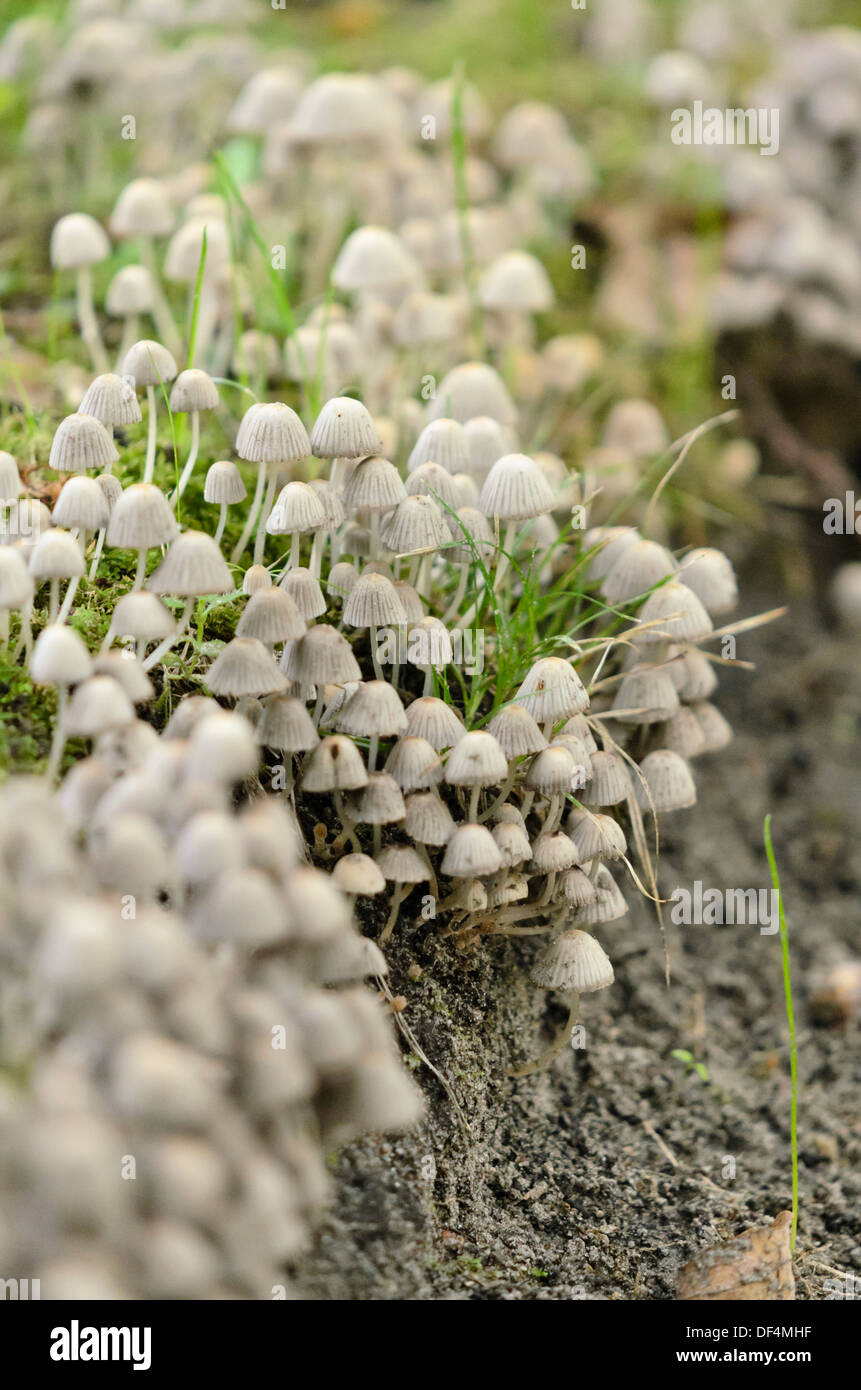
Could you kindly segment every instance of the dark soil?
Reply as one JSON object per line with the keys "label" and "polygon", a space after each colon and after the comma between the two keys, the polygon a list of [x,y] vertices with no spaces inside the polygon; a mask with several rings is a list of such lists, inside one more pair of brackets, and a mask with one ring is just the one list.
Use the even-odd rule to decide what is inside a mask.
{"label": "dark soil", "polygon": [[[451,1080],[469,1122],[468,1135],[438,1082],[422,1066],[417,1072],[429,1098],[427,1123],[415,1137],[359,1142],[337,1156],[333,1211],[297,1277],[305,1293],[325,1299],[673,1299],[679,1267],[698,1249],[771,1219],[791,1201],[789,1060],[779,938],[749,926],[668,927],[673,983],[665,985],[662,945],[653,912],[626,886],[632,914],[597,930],[615,965],[616,985],[582,1001],[587,1047],[563,1052],[548,1073],[512,1082],[505,1066],[540,1053],[566,1015],[563,1001],[530,985],[526,975],[539,943],[485,938],[460,953],[438,924],[421,921],[416,893],[389,949],[392,989],[407,998],[405,1015],[431,1061]],[[857,650],[828,631],[822,607],[801,602],[780,623],[740,636],[738,657],[756,662],[755,672],[729,670],[721,680],[720,704],[737,732],[725,753],[697,761],[699,806],[664,820],[660,881],[665,897],[677,886],[770,887],[762,840],[762,817],[770,809],[790,934],[800,1071],[800,1221],[795,1266],[798,1298],[824,1299],[836,1274],[861,1276],[861,1160],[859,1024],[826,1028],[812,1020],[808,999],[819,969],[858,955],[861,800],[857,755],[861,710],[861,664]],[[761,570],[742,583],[745,614],[779,604]],[[670,1054],[684,1048],[707,1069],[707,1080]]]}

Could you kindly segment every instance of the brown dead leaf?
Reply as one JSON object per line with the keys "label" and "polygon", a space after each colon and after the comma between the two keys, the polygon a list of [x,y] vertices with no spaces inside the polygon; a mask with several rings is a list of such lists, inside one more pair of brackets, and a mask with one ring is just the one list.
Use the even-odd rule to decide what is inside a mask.
{"label": "brown dead leaf", "polygon": [[777,1216],[769,1227],[748,1229],[727,1242],[701,1250],[679,1273],[678,1301],[710,1301],[743,1300],[784,1301],[794,1300],[795,1290],[790,1244],[792,1213],[785,1210]]}

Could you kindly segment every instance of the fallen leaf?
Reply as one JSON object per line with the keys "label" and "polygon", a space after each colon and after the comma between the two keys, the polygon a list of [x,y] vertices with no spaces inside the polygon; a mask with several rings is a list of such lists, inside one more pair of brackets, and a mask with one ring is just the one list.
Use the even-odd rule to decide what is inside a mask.
{"label": "fallen leaf", "polygon": [[729,1241],[700,1250],[680,1271],[677,1296],[679,1301],[759,1300],[771,1301],[794,1300],[795,1290],[790,1244],[792,1213],[786,1210],[777,1216],[769,1227],[748,1229]]}

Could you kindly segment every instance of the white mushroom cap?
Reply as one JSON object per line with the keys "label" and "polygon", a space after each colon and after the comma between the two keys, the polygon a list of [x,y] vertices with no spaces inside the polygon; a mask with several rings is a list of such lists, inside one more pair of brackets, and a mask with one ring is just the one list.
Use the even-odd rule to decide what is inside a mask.
{"label": "white mushroom cap", "polygon": [[455,367],[449,371],[437,387],[436,396],[429,406],[428,414],[431,419],[447,416],[465,424],[479,416],[488,416],[503,425],[513,425],[516,421],[516,411],[509,394],[498,372],[483,362],[469,362]]}
{"label": "white mushroom cap", "polygon": [[312,751],[304,767],[302,784],[305,791],[313,793],[355,789],[366,785],[368,775],[360,753],[349,738],[339,735],[332,735],[323,739]]}
{"label": "white mushroom cap", "polygon": [[464,736],[466,731],[461,720],[452,708],[436,697],[426,696],[412,701],[406,708],[407,726],[410,735],[424,738],[438,751],[455,746]]}
{"label": "white mushroom cap", "polygon": [[737,584],[734,570],[728,557],[719,550],[703,548],[690,551],[680,562],[678,579],[695,593],[709,614],[720,615],[733,611],[737,602]]}
{"label": "white mushroom cap", "polygon": [[230,240],[227,225],[222,214],[222,206],[219,202],[217,210],[209,210],[206,214],[190,216],[174,233],[168,245],[164,263],[164,275],[169,280],[190,285],[196,284],[201,259],[204,231],[206,235],[206,257],[204,269],[204,280],[211,282],[230,262]]}
{"label": "white mushroom cap", "polygon": [[631,399],[619,402],[612,408],[606,422],[601,442],[604,446],[623,450],[638,459],[646,459],[662,452],[670,442],[666,426],[657,408],[646,400]]}
{"label": "white mushroom cap", "polygon": [[114,504],[109,520],[106,539],[109,546],[138,550],[152,548],[171,542],[178,534],[178,527],[174,513],[163,493],[153,483],[137,483],[125,488]]}
{"label": "white mushroom cap", "polygon": [[49,458],[49,466],[57,472],[84,472],[90,470],[102,470],[114,463],[119,457],[111,436],[99,420],[87,414],[78,413],[66,417],[57,428],[53,438]]}
{"label": "white mushroom cap", "polygon": [[259,762],[259,750],[249,721],[238,713],[219,709],[212,713],[205,713],[194,725],[190,733],[188,747],[188,773],[190,777],[201,776],[229,784],[243,780],[257,770]]}
{"label": "white mushroom cap", "polygon": [[441,867],[442,873],[455,878],[483,877],[497,872],[502,866],[501,854],[489,830],[484,825],[466,824],[458,827],[447,843]]}
{"label": "white mushroom cap", "polygon": [[120,268],[112,278],[106,291],[105,306],[107,313],[115,317],[120,317],[151,312],[156,298],[155,285],[149,268],[139,265],[128,265]]}
{"label": "white mushroom cap", "polygon": [[508,767],[506,756],[493,734],[483,731],[470,731],[465,734],[450,751],[445,770],[445,779],[450,785],[465,786],[489,786],[503,781],[507,775]]}
{"label": "white mushroom cap", "polygon": [[289,595],[305,620],[309,622],[325,613],[327,608],[327,604],[318,580],[304,567],[296,566],[285,571],[278,585]]}
{"label": "white mushroom cap", "polygon": [[71,213],[60,218],[52,229],[50,251],[52,265],[59,270],[85,267],[105,260],[110,254],[110,241],[100,224],[86,213]]}
{"label": "white mushroom cap", "polygon": [[64,729],[68,736],[94,737],[106,731],[119,728],[134,721],[134,709],[125,691],[111,676],[91,676],[77,686],[67,707],[64,718]]}
{"label": "white mushroom cap", "polygon": [[220,460],[211,464],[206,474],[204,486],[204,500],[209,503],[233,505],[243,500],[247,495],[245,485],[240,472],[236,465],[230,460]]}
{"label": "white mushroom cap", "polygon": [[279,493],[272,511],[266,521],[266,530],[268,534],[276,535],[297,533],[304,534],[322,529],[326,524],[326,514],[323,506],[313,489],[305,482],[293,481],[286,484]]}
{"label": "white mushroom cap", "polygon": [[135,392],[130,383],[115,373],[106,373],[95,378],[86,391],[78,408],[78,414],[91,416],[106,426],[123,425],[139,423],[142,417],[139,403]]}
{"label": "white mushroom cap", "polygon": [[407,834],[418,843],[439,847],[445,844],[454,832],[455,826],[453,819],[446,805],[435,792],[414,792],[405,798],[405,815],[404,828]]}
{"label": "white mushroom cap", "polygon": [[[251,596],[272,586],[272,577],[268,569],[260,564],[249,566],[243,578],[242,590],[245,595]],[[218,467],[215,463],[212,467]],[[205,500],[215,500],[209,498]]]}
{"label": "white mushroom cap", "polygon": [[234,697],[257,696],[284,691],[288,682],[280,671],[270,650],[254,637],[236,637],[225,645],[206,674],[206,683],[215,694]]}
{"label": "white mushroom cap", "polygon": [[179,373],[172,387],[169,400],[171,412],[186,413],[216,409],[220,401],[217,388],[211,377],[205,371],[195,368],[189,368]]}
{"label": "white mushroom cap", "polygon": [[276,67],[266,68],[252,75],[243,87],[227,117],[227,129],[242,134],[265,134],[273,124],[291,116],[303,89],[303,79],[297,68],[283,64]]}
{"label": "white mushroom cap", "polygon": [[114,236],[122,238],[143,236],[148,237],[159,237],[168,235],[172,230],[175,220],[175,214],[165,185],[158,180],[150,178],[138,178],[127,184],[119,194],[109,220],[110,229]]}
{"label": "white mushroom cap", "polygon": [[546,795],[556,795],[565,794],[571,790],[574,767],[574,760],[569,750],[563,746],[554,744],[534,756],[530,763],[525,776],[525,784],[528,789],[539,791]]}
{"label": "white mushroom cap", "polygon": [[111,630],[119,636],[129,636],[145,642],[157,641],[175,632],[176,625],[170,611],[156,595],[144,589],[123,595],[118,601],[111,617]]}
{"label": "white mushroom cap", "polygon": [[295,411],[282,402],[264,402],[252,405],[244,414],[236,437],[236,451],[241,458],[264,464],[269,464],[301,459],[310,454],[311,446],[304,426]]}
{"label": "white mushroom cap", "polygon": [[[218,546],[211,536],[203,532],[189,531],[181,534],[173,541],[164,559],[147,581],[147,587],[151,592],[186,597],[233,592],[234,586],[233,578]],[[111,519],[112,523],[120,503],[118,502]]]}
{"label": "white mushroom cap", "polygon": [[307,708],[299,699],[288,695],[274,695],[265,700],[263,706],[263,716],[257,730],[257,736],[261,745],[289,753],[305,752],[315,747],[320,740]]}
{"label": "white mushroom cap", "polygon": [[336,629],[326,624],[317,624],[309,629],[290,649],[285,674],[303,686],[338,684],[361,679],[361,672],[348,641]]}
{"label": "white mushroom cap", "polygon": [[236,628],[236,636],[254,638],[268,645],[279,642],[298,640],[306,630],[306,624],[293,601],[284,589],[273,586],[258,591],[251,599],[240,618]]}
{"label": "white mushroom cap", "polygon": [[496,461],[484,481],[478,503],[479,508],[486,516],[509,520],[532,518],[553,509],[554,494],[537,464],[524,454],[506,454]]}
{"label": "white mushroom cap", "polygon": [[521,826],[513,823],[503,822],[494,826],[491,833],[502,858],[503,865],[507,868],[513,867],[532,858],[532,847],[525,829]]}
{"label": "white mushroom cap", "polygon": [[300,97],[289,124],[291,139],[300,143],[317,144],[348,142],[385,142],[399,134],[402,121],[397,105],[378,78],[359,73],[328,73],[312,81]]}
{"label": "white mushroom cap", "polygon": [[631,790],[631,779],[625,763],[619,754],[606,750],[600,750],[591,754],[592,777],[582,799],[585,805],[598,807],[615,805],[627,799]]}
{"label": "white mushroom cap", "polygon": [[693,590],[681,582],[672,580],[650,594],[640,610],[638,617],[641,624],[655,624],[635,631],[632,639],[639,644],[648,644],[668,639],[675,641],[696,642],[707,636],[714,628],[706,610]]}
{"label": "white mushroom cap", "polygon": [[403,796],[395,780],[385,772],[369,773],[366,786],[350,799],[350,815],[357,823],[378,825],[395,823],[405,818],[405,808]]}
{"label": "white mushroom cap", "polygon": [[377,455],[362,460],[355,466],[344,488],[343,501],[345,508],[352,510],[361,509],[376,511],[386,511],[396,506],[407,494],[397,469],[387,460]]}
{"label": "white mushroom cap", "polygon": [[20,609],[29,601],[33,594],[34,582],[28,570],[24,557],[18,549],[10,546],[0,546],[0,610]]}
{"label": "white mushroom cap", "polygon": [[422,430],[410,454],[406,470],[411,473],[422,464],[430,462],[438,463],[452,474],[468,469],[470,465],[470,450],[469,439],[463,425],[457,420],[441,417],[429,422]]}
{"label": "white mushroom cap", "polygon": [[411,846],[396,844],[386,845],[377,857],[376,863],[386,880],[400,884],[415,884],[427,881],[429,877],[429,870],[423,858]]}
{"label": "white mushroom cap", "polygon": [[96,480],[83,475],[75,475],[67,479],[53,507],[52,518],[55,525],[71,528],[81,528],[86,531],[94,531],[106,526],[110,515],[110,508],[104,493]]}
{"label": "white mushroom cap", "polygon": [[395,625],[406,621],[406,614],[392,582],[383,575],[366,571],[359,578],[351,590],[344,605],[343,620],[350,627],[365,628]]}
{"label": "white mushroom cap", "polygon": [[561,658],[551,657],[541,659],[534,664],[516,693],[516,701],[524,706],[539,724],[553,723],[562,718],[579,713],[589,708],[589,697],[578,674],[570,664]]}
{"label": "white mushroom cap", "polygon": [[439,783],[443,777],[442,763],[437,753],[425,739],[407,735],[396,742],[385,764],[385,770],[392,776],[404,792],[429,788]]}
{"label": "white mushroom cap", "polygon": [[572,990],[581,993],[594,992],[610,986],[614,980],[612,964],[601,946],[593,936],[581,930],[571,929],[547,944],[533,967],[530,976],[534,983],[548,989]]}
{"label": "white mushroom cap", "polygon": [[360,896],[374,896],[385,890],[385,878],[379,866],[370,856],[360,853],[352,853],[343,856],[339,859],[333,871],[333,877],[339,888],[345,893]]}
{"label": "white mushroom cap", "polygon": [[155,386],[171,381],[177,376],[178,368],[175,360],[168,348],[154,340],[140,340],[131,347],[124,358],[122,366],[122,375],[132,380],[137,388]]}
{"label": "white mushroom cap", "polygon": [[377,226],[362,226],[352,232],[342,246],[332,270],[332,280],[337,288],[346,291],[363,292],[412,286],[421,282],[422,276],[420,267],[398,236],[386,228]]}
{"label": "white mushroom cap", "polygon": [[560,831],[539,834],[532,846],[533,855],[532,866],[541,873],[561,872],[575,866],[579,861],[576,849],[568,835]]}
{"label": "white mushroom cap", "polygon": [[318,458],[355,458],[379,455],[384,451],[374,421],[363,402],[347,397],[335,397],[325,402],[310,434],[311,452]]}
{"label": "white mushroom cap", "polygon": [[675,561],[669,551],[659,544],[638,538],[634,544],[625,544],[605,574],[602,587],[604,596],[612,603],[626,602],[643,594],[661,580],[675,573],[677,568]]}
{"label": "white mushroom cap", "polygon": [[16,461],[12,454],[4,450],[0,450],[0,503],[13,501],[19,496],[22,489],[21,481]]}
{"label": "white mushroom cap", "polygon": [[509,312],[540,313],[552,308],[555,297],[547,272],[536,257],[524,251],[507,251],[494,260],[483,274],[479,283],[478,292],[481,304],[488,309]]}
{"label": "white mushroom cap", "polygon": [[72,685],[84,680],[90,675],[92,664],[87,648],[80,637],[73,629],[61,624],[52,624],[44,628],[37,638],[29,664],[29,675],[35,684]]}
{"label": "white mushroom cap", "polygon": [[35,580],[70,578],[82,576],[85,572],[85,563],[78,544],[69,532],[53,528],[42,533],[36,542],[29,560],[29,570]]}
{"label": "white mushroom cap", "polygon": [[385,681],[376,680],[362,683],[339,713],[336,726],[339,732],[357,736],[391,737],[401,733],[407,728],[407,720],[400,698],[394,688]]}
{"label": "white mushroom cap", "polygon": [[[408,475],[405,485],[408,496],[428,496],[454,510],[458,504],[458,494],[453,475],[448,472],[441,464],[431,461],[420,465]],[[446,513],[447,520],[451,525],[451,519]]]}
{"label": "white mushroom cap", "polygon": [[429,496],[418,495],[405,497],[398,505],[382,531],[382,540],[388,549],[397,555],[410,555],[437,551],[450,542],[450,533],[443,514],[438,504]]}
{"label": "white mushroom cap", "polygon": [[465,422],[464,427],[469,444],[469,460],[466,466],[470,472],[480,478],[486,476],[493,464],[509,450],[509,441],[505,430],[498,420],[489,415],[472,417]]}
{"label": "white mushroom cap", "polygon": [[646,666],[633,668],[624,675],[615,694],[612,707],[622,722],[636,724],[648,724],[666,721],[677,711],[679,702],[677,692],[668,671],[664,669]]}
{"label": "white mushroom cap", "polygon": [[502,710],[489,722],[488,730],[496,739],[506,755],[510,759],[539,752],[547,747],[547,741],[530,712],[522,705],[513,702]]}

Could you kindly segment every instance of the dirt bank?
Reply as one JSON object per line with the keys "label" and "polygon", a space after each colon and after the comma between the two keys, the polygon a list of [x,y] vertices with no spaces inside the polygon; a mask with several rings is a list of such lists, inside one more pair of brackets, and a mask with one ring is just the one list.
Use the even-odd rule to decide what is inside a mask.
{"label": "dirt bank", "polygon": [[[503,1076],[508,1061],[537,1053],[565,1013],[561,1003],[530,986],[525,975],[538,945],[491,939],[460,955],[431,923],[403,924],[390,955],[393,989],[408,997],[407,1015],[426,1052],[455,1086],[472,1131],[467,1135],[437,1082],[421,1070],[431,1106],[423,1133],[400,1142],[368,1141],[351,1146],[334,1161],[334,1209],[299,1277],[307,1293],[324,1298],[672,1299],[679,1267],[697,1248],[771,1217],[790,1205],[789,1082],[779,938],[748,927],[668,927],[674,978],[667,990],[657,925],[639,901],[628,918],[599,930],[616,968],[615,987],[583,1002],[588,1046],[562,1055],[549,1074],[513,1082]],[[814,969],[858,953],[861,799],[857,767],[861,682],[859,654],[828,634],[820,605],[799,603],[782,623],[743,637],[738,655],[758,663],[755,673],[729,672],[722,680],[721,705],[737,731],[727,752],[697,763],[702,798],[696,809],[665,821],[661,882],[665,894],[698,878],[708,887],[764,887],[769,882],[762,844],[762,815],[771,809],[789,924],[800,1043],[800,1225],[796,1270],[798,1298],[824,1298],[832,1269],[861,1276],[861,1158],[859,1025],[832,1030],[812,1025],[806,1005]],[[775,606],[781,598],[753,574],[744,583],[746,613]],[[670,1054],[684,1048],[705,1065],[707,1081]],[[421,966],[421,979],[409,979],[409,966]]]}

